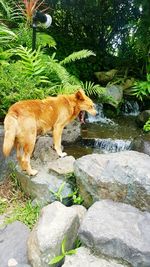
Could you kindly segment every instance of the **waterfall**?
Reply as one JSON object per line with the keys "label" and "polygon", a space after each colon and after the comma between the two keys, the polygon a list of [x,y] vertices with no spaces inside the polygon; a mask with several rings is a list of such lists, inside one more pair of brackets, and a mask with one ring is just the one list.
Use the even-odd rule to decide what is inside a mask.
{"label": "waterfall", "polygon": [[140,112],[140,110],[138,102],[133,100],[125,100],[123,105],[122,106],[122,112],[124,115],[128,115],[137,116]]}
{"label": "waterfall", "polygon": [[132,140],[113,139],[109,138],[103,139],[97,138],[93,139],[84,139],[83,141],[84,145],[90,146],[94,148],[96,151],[96,153],[99,149],[99,151],[104,153],[111,152],[117,152],[126,150],[130,150],[132,147]]}
{"label": "waterfall", "polygon": [[95,107],[96,105],[96,110],[97,112],[96,116],[93,116],[89,114],[87,114],[86,121],[86,122],[91,123],[100,122],[106,124],[114,124],[114,122],[110,119],[106,117],[105,116],[103,112],[103,104],[99,103],[101,104],[96,104]]}

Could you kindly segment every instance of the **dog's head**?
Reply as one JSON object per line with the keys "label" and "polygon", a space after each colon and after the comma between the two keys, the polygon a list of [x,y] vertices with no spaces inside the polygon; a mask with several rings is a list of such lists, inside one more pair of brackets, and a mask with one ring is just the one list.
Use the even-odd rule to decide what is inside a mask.
{"label": "dog's head", "polygon": [[84,91],[81,89],[79,90],[75,93],[76,98],[78,102],[78,106],[80,109],[80,111],[86,111],[92,115],[95,116],[97,112],[96,111],[95,106],[93,102],[89,97],[85,95]]}

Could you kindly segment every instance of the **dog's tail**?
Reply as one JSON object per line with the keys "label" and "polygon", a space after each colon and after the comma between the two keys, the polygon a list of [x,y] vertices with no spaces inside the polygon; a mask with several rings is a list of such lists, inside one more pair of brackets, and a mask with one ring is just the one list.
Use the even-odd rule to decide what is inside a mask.
{"label": "dog's tail", "polygon": [[16,135],[17,131],[17,117],[16,115],[12,113],[8,113],[5,118],[4,123],[4,136],[3,149],[3,153],[5,156],[9,156],[10,153],[14,145]]}

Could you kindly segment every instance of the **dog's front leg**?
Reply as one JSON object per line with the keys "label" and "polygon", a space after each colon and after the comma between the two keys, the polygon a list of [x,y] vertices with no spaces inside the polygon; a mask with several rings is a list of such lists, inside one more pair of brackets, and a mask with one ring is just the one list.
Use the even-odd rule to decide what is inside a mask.
{"label": "dog's front leg", "polygon": [[59,124],[55,125],[55,126],[53,130],[53,137],[54,147],[57,153],[60,157],[63,157],[67,155],[67,153],[63,152],[62,153],[61,144],[61,139],[62,133],[64,126],[63,126]]}

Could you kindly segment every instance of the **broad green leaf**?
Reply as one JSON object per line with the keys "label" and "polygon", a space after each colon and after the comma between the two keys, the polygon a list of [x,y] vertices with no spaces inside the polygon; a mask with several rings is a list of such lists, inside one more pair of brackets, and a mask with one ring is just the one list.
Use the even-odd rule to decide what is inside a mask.
{"label": "broad green leaf", "polygon": [[64,257],[64,255],[60,255],[55,257],[48,263],[52,265],[53,264],[60,262]]}

